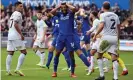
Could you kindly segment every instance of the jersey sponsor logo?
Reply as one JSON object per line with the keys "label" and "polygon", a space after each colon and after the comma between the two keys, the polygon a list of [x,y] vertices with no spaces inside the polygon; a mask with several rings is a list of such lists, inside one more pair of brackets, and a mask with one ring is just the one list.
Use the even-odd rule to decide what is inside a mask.
{"label": "jersey sponsor logo", "polygon": [[69,15],[65,16],[61,15],[60,20],[65,20],[69,19]]}

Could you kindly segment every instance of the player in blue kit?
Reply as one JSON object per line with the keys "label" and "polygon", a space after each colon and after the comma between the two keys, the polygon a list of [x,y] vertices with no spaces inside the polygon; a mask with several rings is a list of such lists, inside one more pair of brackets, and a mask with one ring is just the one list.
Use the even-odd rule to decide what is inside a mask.
{"label": "player in blue kit", "polygon": [[[47,17],[50,18],[51,23],[52,21],[53,30],[52,34],[51,34],[47,37],[47,41],[48,39],[53,37],[54,38],[51,45],[49,46],[48,51],[49,51],[48,58],[47,62],[45,66],[46,67],[49,69],[50,64],[53,57],[53,51],[55,50],[56,40],[59,33],[59,22],[58,17],[53,15],[54,14],[48,13],[52,10],[51,9],[47,9],[46,12]],[[62,52],[62,53],[64,56],[67,63],[69,69],[70,65],[69,54],[65,51]]]}
{"label": "player in blue kit", "polygon": [[[64,47],[66,47],[67,51],[69,51],[71,66],[71,77],[76,77],[75,73],[74,75],[75,67],[75,62],[74,55],[74,51],[77,46],[75,46],[74,30],[74,21],[75,7],[72,6],[68,4],[65,3],[61,5],[51,11],[51,13],[54,13],[52,14],[56,13],[56,14],[59,18],[59,26],[60,24],[59,30],[59,34],[57,38],[56,47],[56,53],[54,59],[54,74],[53,72],[52,77],[57,77],[57,67],[59,62],[59,58],[60,54]],[[88,62],[86,57],[82,54],[80,55],[79,56],[84,63],[85,63],[89,66],[90,65],[89,62]],[[61,9],[61,12],[55,12],[59,9]],[[80,51],[81,50],[77,50],[75,51]],[[81,52],[77,52],[79,53]],[[70,9],[72,10],[69,10]]]}
{"label": "player in blue kit", "polygon": [[[90,46],[89,48],[90,44],[89,46],[90,42],[90,36],[86,35],[86,31],[90,29],[89,22],[89,20],[87,14],[86,14],[84,9],[79,9],[79,11],[75,14],[77,15],[77,19],[81,22],[82,25],[81,30],[82,34],[80,38],[81,42],[80,43],[81,48],[86,57],[89,59],[90,53]],[[84,44],[86,46],[86,50],[84,46]]]}
{"label": "player in blue kit", "polygon": [[[71,70],[72,68],[71,73],[71,77],[76,77],[74,74],[74,67],[75,63],[73,54],[74,46],[74,39],[73,35],[74,29],[74,21],[75,7],[72,6],[68,4],[64,3],[61,5],[60,5],[56,8],[51,11],[51,13],[54,13],[52,14],[56,13],[56,14],[59,18],[59,26],[60,24],[59,30],[59,34],[57,38],[56,47],[56,53],[54,59],[54,74],[53,72],[52,77],[57,77],[57,68],[59,60],[60,53],[61,53],[65,46],[68,52],[69,50],[69,52],[71,56],[70,55],[71,61]],[[61,12],[55,12],[59,9],[60,9],[61,7]],[[69,8],[73,11],[68,10]]]}

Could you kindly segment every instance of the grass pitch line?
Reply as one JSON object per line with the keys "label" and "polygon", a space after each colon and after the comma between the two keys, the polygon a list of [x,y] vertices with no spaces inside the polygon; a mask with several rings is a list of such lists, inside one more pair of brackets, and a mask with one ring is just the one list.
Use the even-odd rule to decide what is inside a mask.
{"label": "grass pitch line", "polygon": [[[20,69],[23,70],[37,70],[46,69],[44,68],[29,68],[25,69]],[[7,70],[0,70],[1,72],[5,72]],[[133,64],[124,64],[128,66],[130,65],[133,65]],[[85,66],[76,66],[79,67],[87,67]],[[53,69],[53,67],[50,67],[50,69]],[[14,69],[10,70],[12,71],[16,70]],[[63,67],[57,67],[60,68],[65,68]]]}

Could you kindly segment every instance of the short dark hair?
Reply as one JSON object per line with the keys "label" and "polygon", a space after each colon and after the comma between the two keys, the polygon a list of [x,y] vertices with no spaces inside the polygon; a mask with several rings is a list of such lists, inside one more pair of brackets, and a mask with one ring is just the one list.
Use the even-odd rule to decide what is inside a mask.
{"label": "short dark hair", "polygon": [[22,4],[22,2],[19,2],[19,1],[15,3],[15,7],[19,5],[20,4]]}
{"label": "short dark hair", "polygon": [[109,10],[110,8],[110,3],[107,1],[106,0],[103,4],[103,8]]}
{"label": "short dark hair", "polygon": [[98,12],[96,11],[92,11],[91,14],[93,14],[96,18],[98,16]]}

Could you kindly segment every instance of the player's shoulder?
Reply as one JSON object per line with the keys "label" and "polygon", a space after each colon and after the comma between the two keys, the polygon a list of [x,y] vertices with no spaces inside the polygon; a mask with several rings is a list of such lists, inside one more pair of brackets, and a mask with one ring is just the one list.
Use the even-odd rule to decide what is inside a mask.
{"label": "player's shoulder", "polygon": [[95,19],[93,22],[96,23],[101,21],[99,19]]}
{"label": "player's shoulder", "polygon": [[118,17],[117,14],[116,14],[113,12],[104,12],[103,15],[108,17],[109,16],[114,15],[112,16]]}
{"label": "player's shoulder", "polygon": [[15,12],[14,10],[13,15],[18,16],[22,16],[20,12],[16,11]]}

